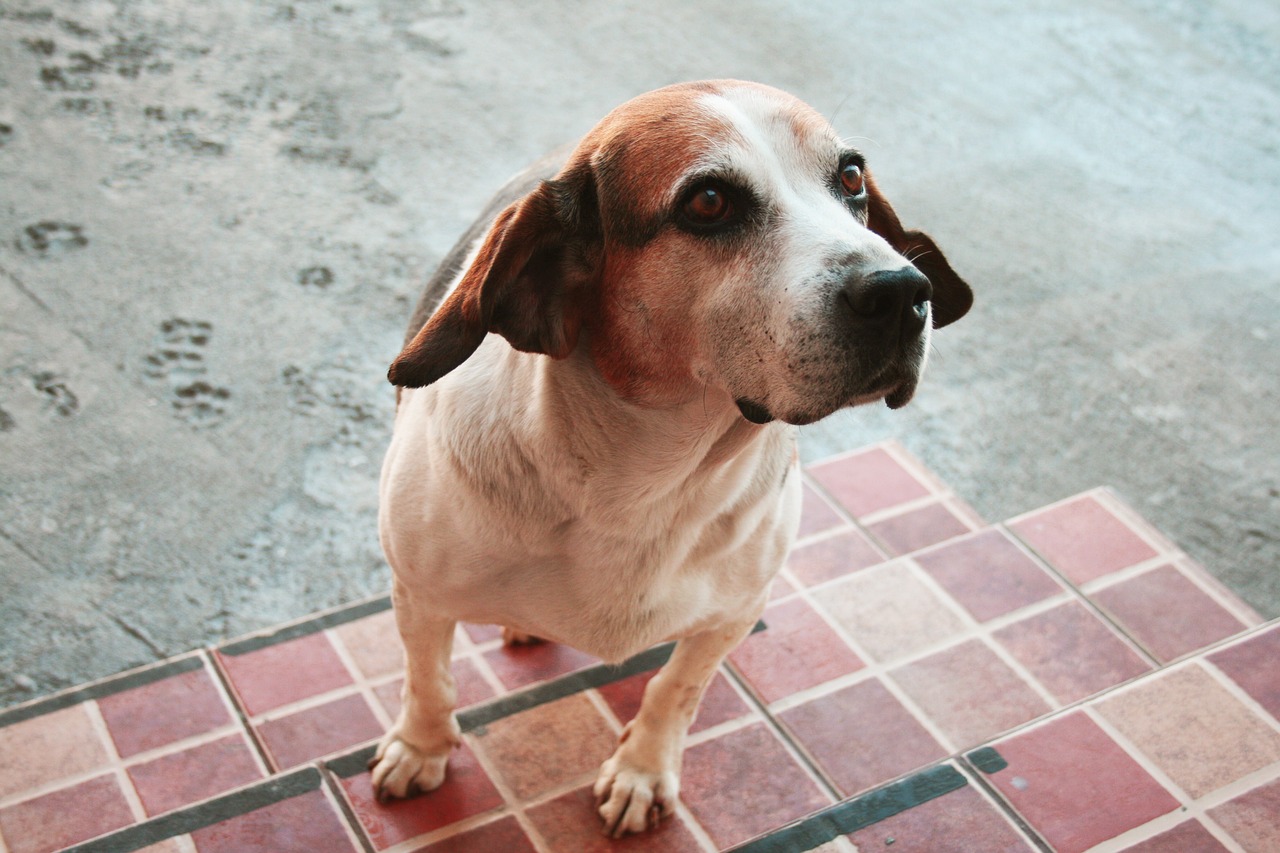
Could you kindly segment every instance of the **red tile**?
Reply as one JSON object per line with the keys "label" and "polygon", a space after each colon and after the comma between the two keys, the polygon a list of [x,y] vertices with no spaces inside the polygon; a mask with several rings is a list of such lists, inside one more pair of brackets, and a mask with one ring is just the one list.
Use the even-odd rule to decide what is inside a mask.
{"label": "red tile", "polygon": [[878,548],[859,530],[851,528],[845,532],[793,549],[787,559],[787,564],[795,578],[804,586],[813,586],[870,566],[884,562],[886,558]]}
{"label": "red tile", "polygon": [[393,800],[385,804],[377,803],[372,792],[369,773],[365,772],[340,781],[354,814],[377,850],[381,850],[440,828],[494,809],[502,805],[502,798],[468,746],[464,745],[451,755],[445,781],[440,788],[414,798]]}
{"label": "red tile", "polygon": [[263,777],[243,737],[236,733],[221,739],[128,768],[128,773],[148,815],[152,816],[214,796],[257,780]]}
{"label": "red tile", "polygon": [[279,769],[287,769],[311,760],[378,737],[384,730],[361,695],[357,694],[262,723],[255,727]]}
{"label": "red tile", "polygon": [[133,823],[133,816],[115,778],[114,774],[97,777],[88,781],[0,809],[0,832],[11,853],[45,853],[63,848]]}
{"label": "red tile", "polygon": [[806,482],[802,486],[802,512],[798,534],[798,538],[803,538],[847,523],[832,506],[810,486]]}
{"label": "red tile", "polygon": [[804,600],[794,599],[767,608],[762,617],[767,629],[750,636],[729,656],[735,667],[766,702],[772,702],[807,688],[813,687],[862,668],[864,663]]}
{"label": "red tile", "polygon": [[[695,719],[690,728],[692,734],[738,718],[750,712],[749,708],[721,672],[716,672],[699,705]],[[639,710],[645,687],[658,670],[652,670],[597,688],[600,694],[620,721],[624,724],[634,718]]]}
{"label": "red tile", "polygon": [[198,853],[240,853],[269,850],[273,853],[338,853],[357,850],[334,808],[319,790],[291,798],[192,832],[191,836]]}
{"label": "red tile", "polygon": [[1032,719],[1050,710],[1047,704],[1011,669],[980,641],[971,640],[892,671],[891,677],[950,739],[958,749],[971,746]]}
{"label": "red tile", "polygon": [[945,756],[947,752],[878,680],[871,679],[782,712],[779,716],[795,738],[818,763],[845,796],[851,796],[881,784]]}
{"label": "red tile", "polygon": [[1122,521],[1093,497],[1087,495],[1026,517],[1009,525],[1017,534],[1052,565],[1066,575],[1073,583],[1081,584],[1157,556],[1157,552]]}
{"label": "red tile", "polygon": [[1161,567],[1094,593],[1091,597],[1159,660],[1165,662],[1202,648],[1244,630],[1246,626],[1205,593],[1172,565]]}
{"label": "red tile", "polygon": [[685,753],[681,799],[718,846],[728,847],[826,806],[830,801],[763,724],[756,724],[689,748]]}
{"label": "red tile", "polygon": [[1124,849],[1123,853],[1227,853],[1228,848],[1223,845],[1196,820],[1191,820],[1145,841]]}
{"label": "red tile", "polygon": [[1232,836],[1248,853],[1272,853],[1280,848],[1280,780],[1273,780],[1208,811],[1209,816]]}
{"label": "red tile", "polygon": [[598,663],[597,659],[564,644],[547,642],[517,646],[502,646],[483,655],[503,685],[511,690],[562,675]]}
{"label": "red tile", "polygon": [[[452,662],[451,666],[457,692],[456,708],[461,709],[477,704],[494,697],[495,691],[480,673],[475,663],[467,658],[455,658]],[[393,718],[397,716],[401,707],[401,692],[403,678],[374,688],[374,692],[389,715]]]}
{"label": "red tile", "polygon": [[663,821],[657,828],[618,840],[611,839],[603,835],[601,829],[602,824],[596,810],[592,789],[589,784],[529,810],[527,815],[547,844],[548,850],[578,853],[609,853],[613,851],[642,851],[646,853],[699,853],[701,848],[693,834],[677,815]]}
{"label": "red tile", "polygon": [[318,632],[239,655],[231,655],[217,652],[218,659],[227,672],[234,689],[249,714],[255,715],[353,683],[352,677],[341,661],[324,633]]}
{"label": "red tile", "polygon": [[998,529],[988,529],[977,534],[914,556],[914,560],[979,621],[986,621],[1045,599],[1064,591],[1056,580]]}
{"label": "red tile", "polygon": [[996,638],[1063,706],[1128,680],[1150,670],[1151,666],[1101,620],[1075,600],[1011,624],[994,633]]}
{"label": "red tile", "polygon": [[910,553],[968,533],[971,529],[943,503],[938,503],[906,512],[870,525],[868,529],[886,545],[890,553],[897,555]]}
{"label": "red tile", "polygon": [[883,449],[876,448],[828,462],[815,465],[808,469],[809,474],[848,511],[855,517],[860,517],[926,496],[930,493],[929,488]]}
{"label": "red tile", "polygon": [[985,799],[973,787],[967,786],[915,806],[856,832],[848,836],[861,851],[897,851],[925,853],[1014,853],[1036,849]]}
{"label": "red tile", "polygon": [[412,853],[484,853],[489,850],[495,853],[537,853],[536,849],[530,841],[514,816],[507,816],[479,827],[416,849]]}
{"label": "red tile", "polygon": [[141,752],[205,733],[233,722],[230,712],[206,669],[201,668],[101,698],[98,704],[120,756],[126,758]]}
{"label": "red tile", "polygon": [[988,776],[997,789],[1059,853],[1077,853],[1178,808],[1179,803],[1082,712],[1074,712],[996,744],[996,749],[1008,766]]}
{"label": "red tile", "polygon": [[1254,636],[1243,642],[1213,654],[1208,659],[1233,680],[1276,719],[1280,721],[1280,665],[1280,624],[1269,630]]}

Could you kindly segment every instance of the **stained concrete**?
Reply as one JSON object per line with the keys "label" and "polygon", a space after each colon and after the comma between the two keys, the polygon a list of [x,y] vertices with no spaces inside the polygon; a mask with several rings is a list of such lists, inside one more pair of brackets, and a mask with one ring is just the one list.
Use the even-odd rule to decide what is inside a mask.
{"label": "stained concrete", "polygon": [[806,459],[895,435],[993,520],[1108,483],[1267,616],[1280,614],[1280,440],[1277,428],[1280,220],[1280,7],[1258,0],[1211,2],[811,2],[341,2],[0,0],[0,705],[371,594],[390,585],[375,539],[375,484],[393,405],[382,371],[396,351],[417,285],[495,188],[530,159],[582,133],[610,108],[637,93],[677,80],[727,75],[764,81],[803,96],[859,144],[906,223],[930,231],[978,292],[974,313],[938,335],[926,383],[907,410],[857,409],[803,431]]}

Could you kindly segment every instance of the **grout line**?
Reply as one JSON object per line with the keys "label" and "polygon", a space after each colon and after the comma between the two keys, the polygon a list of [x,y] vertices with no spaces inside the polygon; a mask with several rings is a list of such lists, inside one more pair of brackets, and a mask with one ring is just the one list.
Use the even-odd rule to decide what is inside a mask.
{"label": "grout line", "polygon": [[344,795],[336,778],[321,761],[312,762],[320,775],[322,790],[341,819],[348,834],[355,843],[355,847],[367,853],[376,853],[375,848],[357,817],[352,806]]}
{"label": "grout line", "polygon": [[1227,674],[1221,670],[1206,657],[1197,658],[1197,662],[1203,670],[1234,698],[1259,718],[1275,732],[1280,733],[1280,722],[1265,708]]}
{"label": "grout line", "polygon": [[989,801],[994,808],[1036,849],[1044,853],[1054,853],[1053,849],[1018,811],[1014,805],[1004,797],[986,777],[985,773],[973,766],[967,755],[959,754],[953,757],[963,773],[971,779],[976,790]]}
{"label": "grout line", "polygon": [[251,747],[251,752],[269,779],[285,772],[276,766],[263,740],[250,720],[247,711],[238,700],[229,675],[220,664],[218,657],[213,650],[204,650],[206,663],[212,674],[215,686],[221,690],[224,699],[231,711],[234,719],[239,722]]}
{"label": "grout line", "polygon": [[1176,799],[1184,812],[1190,808],[1196,800],[1179,785],[1153,760],[1117,728],[1110,723],[1096,706],[1096,702],[1082,707],[1081,711],[1128,754],[1130,758],[1162,786]]}
{"label": "grout line", "polygon": [[142,804],[141,799],[125,769],[108,727],[95,699],[84,703],[84,708],[92,726],[107,754],[109,765],[133,816],[133,823],[137,824],[147,819],[146,811]]}
{"label": "grout line", "polygon": [[1245,602],[1232,592],[1206,569],[1183,552],[1179,552],[1171,561],[1174,568],[1207,596],[1243,624],[1246,629],[1255,627],[1266,621]]}
{"label": "grout line", "polygon": [[375,719],[385,732],[389,730],[394,722],[375,693],[370,679],[364,675],[340,635],[330,629],[326,629],[325,633],[338,658],[348,671]]}

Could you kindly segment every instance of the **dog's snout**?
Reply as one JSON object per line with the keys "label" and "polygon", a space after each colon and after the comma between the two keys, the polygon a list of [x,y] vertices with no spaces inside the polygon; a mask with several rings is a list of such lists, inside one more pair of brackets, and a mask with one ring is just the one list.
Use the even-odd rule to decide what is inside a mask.
{"label": "dog's snout", "polygon": [[928,314],[928,304],[932,296],[932,287],[928,278],[913,266],[908,265],[898,269],[877,271],[868,275],[850,275],[840,292],[840,298],[851,311],[855,321],[889,328],[901,323],[904,330],[910,334],[917,334],[922,330]]}

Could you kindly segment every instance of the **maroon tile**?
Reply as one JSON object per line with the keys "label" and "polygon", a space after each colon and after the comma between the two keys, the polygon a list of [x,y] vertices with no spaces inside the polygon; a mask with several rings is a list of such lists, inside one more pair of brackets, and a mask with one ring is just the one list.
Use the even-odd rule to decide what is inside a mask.
{"label": "maroon tile", "polygon": [[101,698],[98,704],[119,754],[122,758],[208,732],[232,722],[231,714],[206,668],[194,670]]}
{"label": "maroon tile", "polygon": [[950,739],[957,748],[968,747],[1030,720],[1050,710],[1047,704],[1011,669],[980,641],[970,640],[895,670],[891,674],[892,678]]}
{"label": "maroon tile", "polygon": [[256,728],[278,768],[282,770],[378,737],[384,730],[361,695],[355,694],[341,699],[258,724]]}
{"label": "maroon tile", "polygon": [[868,529],[885,544],[891,553],[897,555],[910,553],[968,533],[971,529],[943,503],[938,503],[909,511],[869,525]]}
{"label": "maroon tile", "polygon": [[1239,644],[1212,654],[1208,659],[1240,686],[1247,693],[1274,717],[1280,721],[1280,665],[1280,624]]}
{"label": "maroon tile", "polygon": [[1166,565],[1097,592],[1090,596],[1159,660],[1165,662],[1199,649],[1244,630],[1246,626],[1173,566]]}
{"label": "maroon tile", "polygon": [[873,679],[843,689],[783,712],[778,715],[797,740],[822,768],[846,797],[857,794],[945,756],[947,752],[878,680]]}
{"label": "maroon tile", "polygon": [[1053,596],[1064,590],[1057,581],[998,529],[988,529],[976,534],[914,556],[914,560],[979,621],[986,621]]}
{"label": "maroon tile", "polygon": [[291,798],[192,832],[191,836],[198,853],[240,853],[269,850],[273,853],[338,853],[357,850],[334,808],[321,792],[317,790]]}
{"label": "maroon tile", "polygon": [[[698,732],[737,718],[749,713],[749,708],[722,673],[716,672],[699,705],[695,719],[689,732]],[[639,711],[645,687],[658,670],[651,670],[601,687],[597,689],[616,716],[624,724],[634,718]]]}
{"label": "maroon tile", "polygon": [[802,486],[802,507],[801,518],[798,533],[798,538],[803,538],[847,523],[832,506],[810,486],[805,482]]}
{"label": "maroon tile", "polygon": [[1274,780],[1251,790],[1209,811],[1209,816],[1232,836],[1248,853],[1272,853],[1280,848],[1280,780]]}
{"label": "maroon tile", "polygon": [[809,468],[808,473],[851,514],[860,517],[929,495],[930,489],[882,448],[875,448],[828,462],[820,463]]}
{"label": "maroon tile", "polygon": [[560,643],[544,642],[527,645],[513,646],[503,646],[486,653],[485,658],[503,685],[509,689],[514,689],[562,675],[598,663],[596,658]]}
{"label": "maroon tile", "polygon": [[339,658],[325,634],[318,632],[239,655],[233,655],[217,652],[217,658],[227,673],[237,695],[250,715],[255,715],[353,683],[352,677]]}
{"label": "maroon tile", "polygon": [[[451,664],[457,695],[456,705],[457,709],[466,708],[494,697],[495,691],[480,673],[475,663],[470,658],[455,658]],[[404,679],[398,679],[373,689],[375,694],[388,713],[393,718],[397,716],[401,707],[401,690]]]}
{"label": "maroon tile", "polygon": [[214,796],[264,777],[243,737],[235,734],[195,747],[128,768],[128,773],[148,815],[152,816]]}
{"label": "maroon tile", "polygon": [[1151,666],[1102,621],[1079,602],[1075,600],[1011,624],[994,633],[996,638],[1063,706],[1150,671]]}
{"label": "maroon tile", "polygon": [[1125,849],[1122,853],[1225,853],[1228,849],[1211,834],[1197,820],[1190,820],[1154,837]]}
{"label": "maroon tile", "polygon": [[445,781],[438,789],[413,798],[393,800],[385,804],[378,803],[372,793],[369,773],[365,772],[340,781],[354,814],[376,849],[381,850],[440,828],[494,809],[502,805],[502,798],[468,746],[464,744],[451,756]]}
{"label": "maroon tile", "polygon": [[794,599],[768,607],[762,616],[767,629],[750,636],[729,656],[735,667],[766,702],[772,702],[807,688],[813,687],[862,668],[864,664],[848,646],[804,600]]}
{"label": "maroon tile", "polygon": [[795,578],[804,586],[813,586],[864,568],[884,562],[886,557],[862,532],[853,528],[836,535],[793,549],[787,559],[787,564]]}
{"label": "maroon tile", "polygon": [[1008,526],[1052,565],[1064,573],[1073,583],[1081,584],[1157,556],[1155,550],[1093,496],[1086,495],[1025,517]]}
{"label": "maroon tile", "polygon": [[681,799],[720,848],[730,846],[828,805],[830,801],[763,724],[755,724],[690,748],[685,752]]}
{"label": "maroon tile", "polygon": [[57,850],[133,823],[133,816],[114,775],[110,774],[0,809],[0,832],[10,853],[44,853]]}
{"label": "maroon tile", "polygon": [[861,851],[886,850],[925,853],[1012,853],[1036,849],[985,799],[972,786],[966,786],[915,806],[856,832],[848,836]]}
{"label": "maroon tile", "polygon": [[527,814],[550,850],[578,853],[609,853],[613,851],[640,851],[656,853],[698,853],[701,849],[694,835],[677,815],[666,819],[658,827],[643,833],[616,840],[604,836],[601,831],[602,822],[597,812],[592,788],[589,784],[529,810]]}
{"label": "maroon tile", "polygon": [[1017,810],[1059,853],[1077,853],[1180,807],[1178,802],[1082,712],[1076,711],[998,743],[995,747],[1008,766],[989,775],[989,780]]}
{"label": "maroon tile", "polygon": [[538,853],[535,848],[514,816],[508,816],[417,849],[412,853],[483,853],[488,850],[497,853]]}

